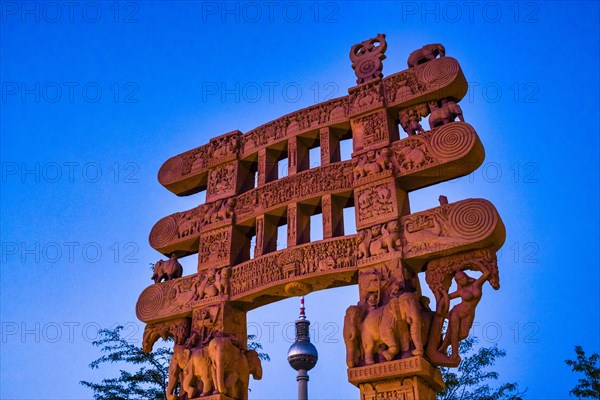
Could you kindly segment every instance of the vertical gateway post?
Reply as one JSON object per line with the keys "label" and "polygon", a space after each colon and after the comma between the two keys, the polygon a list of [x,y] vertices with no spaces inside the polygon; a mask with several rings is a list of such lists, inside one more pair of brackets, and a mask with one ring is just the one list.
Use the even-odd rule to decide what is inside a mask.
{"label": "vertical gateway post", "polygon": [[[149,352],[158,338],[174,338],[174,353],[169,371],[168,399],[247,399],[249,377],[262,378],[262,366],[257,353],[247,349],[246,312],[278,300],[328,288],[358,284],[358,302],[347,309],[343,322],[349,381],[360,388],[361,400],[387,398],[431,400],[444,385],[438,366],[456,366],[460,363],[459,344],[468,334],[485,284],[500,288],[496,252],[505,241],[504,225],[494,206],[484,199],[468,199],[452,203],[440,195],[440,206],[417,213],[410,213],[409,192],[468,174],[482,164],[485,152],[474,128],[465,122],[459,102],[467,93],[467,83],[457,61],[447,56],[442,44],[430,44],[409,54],[408,69],[385,77],[382,72],[387,45],[384,34],[352,46],[350,57],[358,79],[347,95],[294,112],[245,133],[235,131],[213,138],[209,143],[168,159],[157,174],[161,184],[180,197],[206,190],[206,204],[161,218],[153,227],[149,239],[151,246],[169,258],[156,262],[151,285],[141,293],[136,309],[138,318],[146,324],[143,346]],[[310,241],[310,216],[323,213],[323,240]],[[358,233],[347,235],[344,230],[343,209],[354,206]],[[184,277],[178,257],[198,255],[198,272]],[[340,161],[340,140],[352,138],[352,160]],[[320,146],[320,166],[311,168],[310,149]],[[299,343],[308,343],[302,333],[309,326],[301,314],[298,327]],[[278,162],[288,157],[288,177],[279,178]],[[422,277],[433,293],[434,299],[425,298],[421,291]],[[299,368],[299,384],[306,383],[308,368]],[[430,129],[422,128],[421,119],[428,116]],[[286,238],[278,235],[281,226],[287,226]],[[287,249],[277,250],[277,243],[287,243]],[[458,289],[449,293],[453,279]],[[445,320],[449,322],[445,334],[442,329]],[[399,125],[407,136],[401,138]]]}

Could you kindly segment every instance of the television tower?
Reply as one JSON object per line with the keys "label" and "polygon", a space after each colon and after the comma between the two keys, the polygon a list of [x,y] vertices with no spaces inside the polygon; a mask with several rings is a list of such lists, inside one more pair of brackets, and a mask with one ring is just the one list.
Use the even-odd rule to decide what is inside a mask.
{"label": "television tower", "polygon": [[297,377],[298,387],[298,400],[308,400],[308,383],[309,377],[307,372],[316,365],[318,358],[318,352],[314,345],[310,342],[309,333],[310,322],[306,319],[304,303],[304,296],[302,296],[301,301],[300,314],[299,318],[295,323],[296,336],[295,341],[290,348],[288,352],[288,361],[293,369],[298,371]]}

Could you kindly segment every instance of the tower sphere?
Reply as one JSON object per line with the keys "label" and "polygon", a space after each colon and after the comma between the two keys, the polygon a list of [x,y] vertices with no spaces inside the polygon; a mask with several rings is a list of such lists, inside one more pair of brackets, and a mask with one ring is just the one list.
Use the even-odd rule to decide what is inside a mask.
{"label": "tower sphere", "polygon": [[318,358],[318,353],[316,348],[311,342],[307,341],[298,341],[292,344],[288,352],[288,362],[290,363],[291,367],[297,370],[303,369],[307,371],[311,369],[316,365]]}

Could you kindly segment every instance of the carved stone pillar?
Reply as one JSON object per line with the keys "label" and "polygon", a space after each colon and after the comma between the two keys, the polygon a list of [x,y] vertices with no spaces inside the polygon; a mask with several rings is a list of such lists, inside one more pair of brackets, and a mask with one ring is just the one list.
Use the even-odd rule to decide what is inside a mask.
{"label": "carved stone pillar", "polygon": [[277,179],[278,175],[278,161],[275,153],[267,148],[263,148],[258,151],[258,186],[262,186],[269,182]]}
{"label": "carved stone pillar", "polygon": [[342,236],[344,235],[343,208],[340,203],[342,202],[337,197],[330,195],[324,195],[321,202],[322,206],[323,226],[323,238],[326,239],[333,237]]}
{"label": "carved stone pillar", "polygon": [[321,160],[321,166],[326,165],[331,163],[340,161],[340,150],[339,139],[331,127],[325,127],[320,129],[320,138]]}
{"label": "carved stone pillar", "polygon": [[298,136],[292,136],[288,141],[288,175],[292,175],[305,170],[309,168],[309,150],[305,143]]}
{"label": "carved stone pillar", "polygon": [[300,244],[307,243],[310,239],[310,216],[306,209],[306,207],[301,204],[295,203],[289,205],[287,214],[288,230],[288,247],[296,246]]}
{"label": "carved stone pillar", "polygon": [[277,220],[275,217],[265,214],[256,217],[256,245],[254,255],[257,257],[276,250],[277,244]]}

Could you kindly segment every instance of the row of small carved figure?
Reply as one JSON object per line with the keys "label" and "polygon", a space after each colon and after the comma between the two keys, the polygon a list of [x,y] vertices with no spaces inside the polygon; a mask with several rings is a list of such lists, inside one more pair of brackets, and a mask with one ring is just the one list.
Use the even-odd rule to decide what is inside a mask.
{"label": "row of small carved figure", "polygon": [[[491,269],[474,263],[469,268],[478,270],[483,273],[476,279],[469,277],[462,269],[453,274],[457,285],[457,290],[449,294],[447,288],[436,293],[436,311],[431,311],[428,297],[418,295],[416,291],[405,290],[403,282],[381,280],[367,288],[366,297],[356,306],[350,306],[346,313],[343,332],[347,351],[347,363],[349,368],[413,356],[426,356],[434,365],[456,366],[460,363],[459,342],[467,337],[474,321],[476,307],[482,296],[482,288],[485,282],[494,278]],[[450,302],[453,298],[462,300],[450,309]],[[448,327],[444,336],[442,330],[445,320],[448,320]],[[452,353],[448,356],[447,351],[451,345]],[[497,287],[496,283],[492,282],[492,286]]]}
{"label": "row of small carved figure", "polygon": [[458,118],[460,121],[464,122],[463,112],[458,103],[453,98],[445,98],[440,101],[433,101],[410,107],[399,111],[400,124],[404,131],[410,136],[424,132],[424,130],[420,123],[421,119],[429,115],[429,121],[430,130],[454,121]]}
{"label": "row of small carved figure", "polygon": [[204,206],[202,206],[204,212],[198,212],[198,208],[186,212],[182,214],[179,220],[178,227],[177,238],[181,239],[199,232],[199,228],[229,219],[233,216],[236,202],[236,198],[230,198],[228,199],[221,199],[212,203],[208,203]]}

